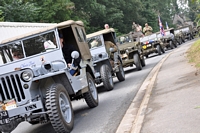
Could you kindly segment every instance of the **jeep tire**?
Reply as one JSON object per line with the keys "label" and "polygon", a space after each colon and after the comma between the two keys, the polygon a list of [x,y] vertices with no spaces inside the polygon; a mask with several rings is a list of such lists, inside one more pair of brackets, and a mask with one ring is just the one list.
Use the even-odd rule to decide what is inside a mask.
{"label": "jeep tire", "polygon": [[94,108],[94,107],[98,106],[98,102],[99,102],[98,98],[98,94],[97,89],[95,85],[94,79],[93,78],[89,72],[85,73],[87,74],[88,90],[88,92],[84,93],[83,96],[87,104],[90,108]]}
{"label": "jeep tire", "polygon": [[141,62],[142,67],[146,66],[145,60],[143,55],[142,57]]}
{"label": "jeep tire", "polygon": [[142,67],[140,59],[137,53],[136,52],[133,56],[136,68],[138,71],[143,69],[142,68]]}
{"label": "jeep tire", "polygon": [[158,55],[161,55],[162,54],[161,50],[161,46],[159,45],[156,46],[156,47]]}
{"label": "jeep tire", "polygon": [[183,43],[181,38],[179,38],[179,45],[181,45]]}
{"label": "jeep tire", "polygon": [[67,91],[63,85],[61,84],[54,84],[49,88],[47,89],[46,96],[46,103],[47,113],[49,117],[51,124],[55,131],[55,132],[64,133],[68,133],[73,129],[74,121],[74,115],[72,107],[70,98]]}
{"label": "jeep tire", "polygon": [[174,46],[172,41],[169,41],[169,45],[171,49],[174,49]]}
{"label": "jeep tire", "polygon": [[116,74],[116,75],[118,79],[120,82],[125,80],[125,74],[122,63],[120,60],[119,63],[120,63],[118,67],[119,69],[118,73],[117,71]]}
{"label": "jeep tire", "polygon": [[100,73],[102,81],[104,86],[107,91],[113,90],[114,86],[112,75],[110,68],[107,66],[109,65],[103,64],[100,69]]}
{"label": "jeep tire", "polygon": [[165,49],[166,48],[162,47],[161,48],[162,53],[165,53]]}

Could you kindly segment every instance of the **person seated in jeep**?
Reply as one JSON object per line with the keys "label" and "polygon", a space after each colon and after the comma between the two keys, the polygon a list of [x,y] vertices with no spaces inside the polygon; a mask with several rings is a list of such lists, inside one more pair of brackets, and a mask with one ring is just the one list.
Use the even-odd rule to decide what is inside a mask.
{"label": "person seated in jeep", "polygon": [[60,41],[62,49],[64,56],[66,62],[68,67],[71,68],[71,64],[73,69],[74,67],[74,70],[70,70],[70,74],[73,75],[80,69],[80,66],[79,65],[81,60],[80,57],[76,59],[75,58],[73,64],[70,63],[72,63],[72,59],[71,54],[73,51],[77,51],[73,45],[68,45],[64,43],[63,35],[61,34],[59,34]]}
{"label": "person seated in jeep", "polygon": [[118,49],[116,45],[110,41],[106,41],[104,42],[105,44],[106,50],[110,58],[110,62],[113,68],[115,63],[116,64],[117,64],[117,60],[114,54],[115,51],[116,53]]}

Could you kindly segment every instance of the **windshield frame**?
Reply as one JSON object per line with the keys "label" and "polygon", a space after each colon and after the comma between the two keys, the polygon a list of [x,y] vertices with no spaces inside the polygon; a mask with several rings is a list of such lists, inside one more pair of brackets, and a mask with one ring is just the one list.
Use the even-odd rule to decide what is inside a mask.
{"label": "windshield frame", "polygon": [[[59,40],[57,28],[36,34],[21,38],[0,45],[0,66],[5,65],[27,59],[27,58],[31,58],[36,56],[40,56],[48,52],[53,52],[51,51],[57,50],[61,48],[60,44],[60,40]],[[51,50],[47,50],[44,48],[45,51],[39,51],[39,53],[34,54],[30,55],[27,55],[28,51],[29,50],[29,51],[33,50],[31,46],[32,45],[36,46],[35,47],[40,44],[35,45],[36,43],[36,38],[42,36],[49,35],[52,34],[52,36],[55,41],[52,43],[55,44],[55,48],[54,48]],[[15,60],[14,59],[13,48],[18,43],[23,56],[22,58]],[[26,45],[27,45],[26,47],[28,47],[29,43],[25,44],[26,41],[34,40],[35,37],[35,42],[31,44],[29,46],[31,49],[26,49],[25,46]],[[43,42],[43,46],[40,47],[44,47],[44,43]],[[7,56],[6,59],[6,61],[4,57]],[[45,42],[48,41],[47,39]],[[4,52],[7,51],[7,53]],[[8,49],[5,49],[6,48]]]}

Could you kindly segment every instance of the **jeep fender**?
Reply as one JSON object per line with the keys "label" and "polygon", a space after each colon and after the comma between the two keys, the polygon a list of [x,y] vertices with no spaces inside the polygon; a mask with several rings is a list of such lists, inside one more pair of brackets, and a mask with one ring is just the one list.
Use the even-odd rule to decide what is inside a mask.
{"label": "jeep fender", "polygon": [[88,64],[86,67],[86,71],[87,73],[88,71],[95,80],[94,72],[90,66]]}
{"label": "jeep fender", "polygon": [[139,56],[140,54],[138,50],[133,50],[135,51],[130,52],[128,56],[129,56],[129,59],[133,59],[133,56],[136,52]]}

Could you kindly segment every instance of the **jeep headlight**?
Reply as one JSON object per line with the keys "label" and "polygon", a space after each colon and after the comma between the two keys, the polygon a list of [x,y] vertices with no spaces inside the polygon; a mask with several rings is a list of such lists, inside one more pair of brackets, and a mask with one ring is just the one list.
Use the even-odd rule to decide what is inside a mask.
{"label": "jeep headlight", "polygon": [[95,61],[106,58],[107,57],[108,57],[107,53],[100,53],[93,56],[93,61]]}
{"label": "jeep headlight", "polygon": [[24,71],[23,73],[22,71],[21,78],[26,82],[30,81],[33,77],[32,73],[29,71]]}

